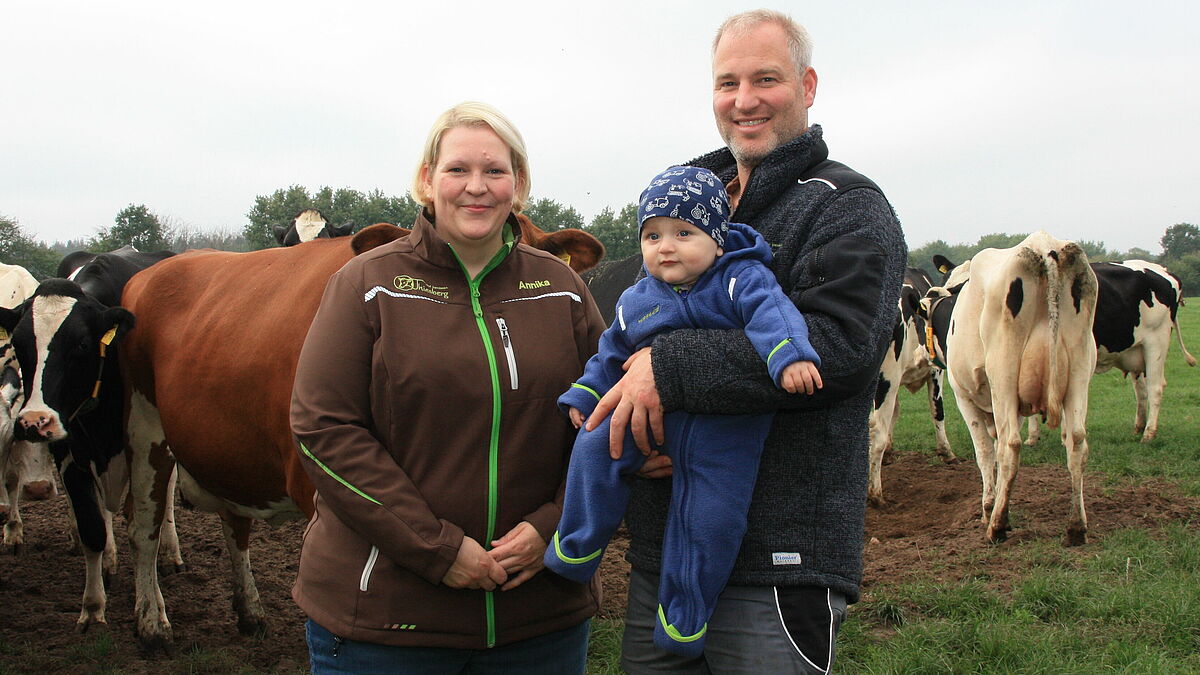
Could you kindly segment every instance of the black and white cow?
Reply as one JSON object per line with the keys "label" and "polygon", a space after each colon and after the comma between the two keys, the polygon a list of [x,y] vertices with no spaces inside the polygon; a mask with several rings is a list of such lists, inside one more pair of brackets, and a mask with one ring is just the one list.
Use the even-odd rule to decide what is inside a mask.
{"label": "black and white cow", "polygon": [[588,271],[581,273],[581,277],[587,285],[606,324],[611,324],[615,317],[615,309],[621,294],[636,282],[643,267],[643,259],[640,252],[622,259],[613,261],[604,261]]}
{"label": "black and white cow", "polygon": [[[112,539],[111,513],[121,506],[128,483],[127,463],[119,458],[124,448],[124,388],[117,362],[116,343],[134,326],[133,316],[119,305],[123,287],[135,273],[169,256],[171,252],[145,253],[125,250],[98,255],[75,273],[75,280],[57,279],[45,280],[22,306],[14,310],[0,309],[0,325],[9,332],[20,366],[25,403],[16,415],[15,434],[20,441],[48,442],[70,500],[88,571],[78,625],[82,630],[92,623],[105,623],[105,595],[101,577],[115,567],[115,547]],[[168,560],[181,565],[172,516],[166,519],[162,534]]]}
{"label": "black and white cow", "polygon": [[886,455],[892,451],[894,429],[900,412],[898,393],[901,386],[914,393],[923,387],[927,387],[931,415],[935,430],[937,455],[948,463],[957,461],[945,432],[945,418],[943,402],[943,369],[931,359],[927,345],[926,321],[918,313],[918,304],[933,284],[925,270],[909,267],[906,269],[892,341],[881,367],[873,410],[871,414],[870,476],[868,490],[868,499],[874,506],[885,504],[882,488],[881,469]]}
{"label": "black and white cow", "polygon": [[306,209],[299,212],[288,226],[276,225],[273,229],[277,242],[282,246],[291,246],[321,238],[333,238],[351,234],[354,226],[352,222],[346,222],[339,226],[329,225],[318,209]]}
{"label": "black and white cow", "polygon": [[1009,528],[1008,505],[1019,467],[1021,416],[1042,415],[1051,426],[1060,427],[1071,476],[1072,506],[1065,542],[1072,545],[1086,543],[1087,521],[1083,497],[1083,470],[1089,450],[1086,432],[1088,386],[1096,361],[1095,340],[1091,332],[1096,303],[1096,278],[1080,246],[1039,231],[1009,249],[985,249],[952,271],[942,287],[934,287],[920,306],[932,323],[936,356],[944,360],[962,417],[970,431],[982,480],[982,515],[988,542],[1005,540]]}
{"label": "black and white cow", "polygon": [[[1142,435],[1142,443],[1156,438],[1162,398],[1166,386],[1165,365],[1173,329],[1188,366],[1196,366],[1196,360],[1186,349],[1177,320],[1178,309],[1183,303],[1181,284],[1177,278],[1161,265],[1141,260],[1129,260],[1120,262],[1101,262],[1089,264],[1097,278],[1098,291],[1096,312],[1092,331],[1097,347],[1096,374],[1115,368],[1132,375],[1136,401],[1134,432]],[[1035,445],[1040,439],[1039,421],[1034,417],[1029,419],[1027,445]],[[955,264],[943,258],[937,264],[951,270]]]}

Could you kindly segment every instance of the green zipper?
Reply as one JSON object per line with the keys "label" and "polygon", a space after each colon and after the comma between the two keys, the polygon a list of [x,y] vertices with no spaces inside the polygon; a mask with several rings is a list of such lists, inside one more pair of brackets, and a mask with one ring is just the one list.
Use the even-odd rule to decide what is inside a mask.
{"label": "green zipper", "polygon": [[[486,540],[481,543],[487,551],[491,549],[491,542],[495,537],[495,529],[498,504],[498,467],[499,437],[501,413],[500,381],[495,354],[479,300],[480,293],[479,288],[486,275],[500,264],[511,250],[514,243],[511,227],[506,224],[504,232],[504,244],[479,274],[472,279],[452,245],[448,244],[468,281],[472,311],[486,352],[492,388],[492,423],[489,444],[488,518]],[[496,637],[493,591],[485,591],[487,634],[487,648],[495,647]]]}

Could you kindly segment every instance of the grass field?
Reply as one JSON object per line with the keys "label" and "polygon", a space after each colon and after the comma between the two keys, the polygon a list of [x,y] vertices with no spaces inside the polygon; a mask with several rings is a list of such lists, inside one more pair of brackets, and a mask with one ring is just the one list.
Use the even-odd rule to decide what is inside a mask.
{"label": "grass field", "polygon": [[[838,638],[837,672],[870,674],[973,673],[1200,673],[1200,522],[1178,522],[1156,530],[1130,529],[1115,532],[1086,547],[1086,555],[1061,555],[1059,542],[1040,542],[1005,552],[1017,575],[998,586],[984,575],[951,584],[921,581],[890,584],[882,579],[851,610]],[[1178,485],[1183,494],[1200,496],[1200,435],[1196,426],[1200,404],[1200,368],[1188,368],[1175,343],[1167,360],[1168,384],[1160,417],[1158,439],[1143,445],[1132,430],[1135,407],[1131,382],[1114,371],[1095,376],[1090,387],[1088,427],[1091,450],[1087,470],[1101,476],[1101,487],[1160,477]],[[899,453],[933,446],[925,395],[901,393],[903,411],[894,440]],[[588,673],[618,673],[620,621],[596,621]],[[1065,456],[1056,430],[1044,430],[1039,446],[1023,450],[1022,465],[1063,464]],[[973,464],[970,438],[948,391],[947,431],[958,456]],[[1180,311],[1181,330],[1193,353],[1200,353],[1200,299]]]}

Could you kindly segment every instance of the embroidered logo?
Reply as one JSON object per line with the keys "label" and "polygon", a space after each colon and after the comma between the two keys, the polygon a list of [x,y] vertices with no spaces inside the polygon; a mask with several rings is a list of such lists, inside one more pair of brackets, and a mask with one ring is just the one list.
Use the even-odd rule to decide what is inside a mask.
{"label": "embroidered logo", "polygon": [[416,624],[402,624],[394,623],[392,624],[385,624],[384,627],[385,629],[394,631],[399,630],[416,630]]}
{"label": "embroidered logo", "polygon": [[641,323],[655,315],[661,310],[661,306],[656,306],[655,308],[638,319],[637,322]]}
{"label": "embroidered logo", "polygon": [[533,281],[518,281],[518,290],[530,290],[547,287],[551,285],[548,280],[537,280]]}
{"label": "embroidered logo", "polygon": [[797,552],[773,552],[772,557],[773,565],[798,565],[802,564],[801,555]]}
{"label": "embroidered logo", "polygon": [[432,286],[423,280],[405,275],[401,275],[394,278],[394,284],[397,290],[411,292],[413,291],[425,293],[446,299],[450,298],[449,297],[448,287],[438,287]]}

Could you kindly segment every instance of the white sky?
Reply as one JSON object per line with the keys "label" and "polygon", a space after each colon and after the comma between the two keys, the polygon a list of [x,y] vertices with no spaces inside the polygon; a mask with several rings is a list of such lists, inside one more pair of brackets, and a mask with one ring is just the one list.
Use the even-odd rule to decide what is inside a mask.
{"label": "white sky", "polygon": [[[439,112],[464,99],[484,100],[504,111],[524,134],[531,154],[533,194],[576,207],[588,220],[604,207],[632,202],[655,172],[722,145],[711,116],[710,38],[726,15],[762,5],[742,2],[390,2],[98,2],[13,0],[0,10],[0,214],[18,219],[28,234],[47,241],[91,236],[128,204],[143,204],[172,223],[200,230],[241,229],[255,197],[294,184],[405,193],[427,129]],[[1138,246],[1157,253],[1164,229],[1178,222],[1200,223],[1200,2],[955,2],[915,0],[909,2],[791,3],[775,5],[806,25],[814,37],[819,89],[809,120],[821,124],[834,157],[879,182],[900,215],[911,248],[939,238],[963,244],[988,233],[1045,229],[1062,238],[1094,240],[1122,250]]]}

